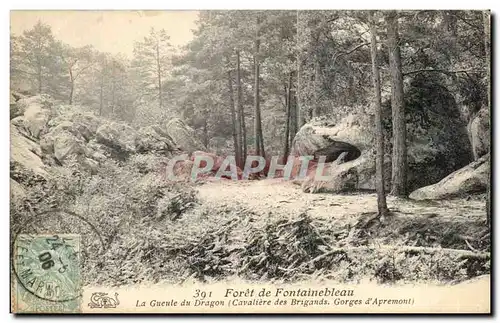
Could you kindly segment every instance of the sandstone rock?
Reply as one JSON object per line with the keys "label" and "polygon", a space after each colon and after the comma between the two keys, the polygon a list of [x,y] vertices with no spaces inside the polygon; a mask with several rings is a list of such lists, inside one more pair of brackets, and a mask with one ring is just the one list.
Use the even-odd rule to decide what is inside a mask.
{"label": "sandstone rock", "polygon": [[105,161],[107,158],[103,153],[96,151],[94,151],[89,154],[90,158],[96,161],[101,162]]}
{"label": "sandstone rock", "polygon": [[23,113],[19,108],[19,106],[16,102],[12,103],[12,99],[11,101],[10,106],[10,117],[11,121],[12,119],[23,115]]}
{"label": "sandstone rock", "polygon": [[16,127],[16,128],[19,132],[20,133],[26,136],[30,136],[30,135],[29,131],[25,128],[25,124],[26,124],[25,120],[23,116],[19,116],[14,118],[10,121],[11,127]]}
{"label": "sandstone rock", "polygon": [[25,96],[19,93],[10,91],[10,118],[11,120],[19,116],[22,116],[26,107],[26,103],[19,102],[20,100],[25,98]]}
{"label": "sandstone rock", "polygon": [[88,142],[94,138],[98,128],[102,124],[102,119],[98,118],[92,114],[87,112],[77,111],[75,107],[71,106],[64,106],[59,106],[55,109],[57,116],[50,119],[47,125],[49,132],[59,131],[60,127],[71,132],[77,137]]}
{"label": "sandstone rock", "polygon": [[53,140],[53,147],[54,155],[57,159],[61,163],[68,157],[72,155],[77,156],[84,154],[84,149],[83,142],[68,131],[62,131],[57,134]]}
{"label": "sandstone rock", "polygon": [[167,123],[166,127],[166,131],[173,140],[177,146],[183,151],[190,153],[199,150],[206,150],[206,148],[200,140],[196,137],[196,132],[183,121],[177,118],[174,118]]}
{"label": "sandstone rock", "polygon": [[131,153],[135,152],[135,146],[137,135],[136,131],[129,126],[119,123],[113,122],[103,124],[97,129],[96,136],[96,141],[108,147],[113,149],[118,152],[127,153]]}
{"label": "sandstone rock", "polygon": [[292,156],[298,156],[313,155],[316,151],[327,148],[336,142],[346,144],[350,147],[354,146],[361,151],[368,149],[372,146],[372,142],[373,136],[370,127],[363,126],[357,115],[349,115],[341,120],[336,124],[327,120],[315,120],[303,126],[295,136],[292,146],[291,153]]}
{"label": "sandstone rock", "polygon": [[20,165],[24,168],[30,171],[39,176],[44,177],[48,175],[44,167],[41,157],[41,150],[38,144],[22,135],[19,131],[15,126],[11,126],[10,137],[10,158],[11,164],[16,163]]}
{"label": "sandstone rock", "polygon": [[149,127],[142,128],[138,131],[138,135],[136,139],[136,150],[141,153],[148,152],[166,153],[168,152],[177,151],[178,149],[172,138],[164,132],[157,132],[158,127],[147,126]]}
{"label": "sandstone rock", "polygon": [[50,108],[46,104],[47,97],[41,96],[36,96],[34,97],[28,98],[20,100],[18,103],[26,106],[24,113],[23,112],[25,122],[24,126],[34,138],[39,138],[42,131],[44,131],[51,114]]}
{"label": "sandstone rock", "polygon": [[[292,155],[296,156],[303,155],[314,156],[316,161],[319,156],[326,156],[326,168],[334,178],[331,182],[316,179],[315,172],[308,174],[307,179],[302,182],[302,189],[306,192],[330,192],[334,193],[352,191],[363,189],[371,190],[375,189],[375,158],[372,126],[368,124],[369,120],[363,120],[362,116],[349,115],[336,124],[327,120],[315,120],[303,126],[295,137],[292,148]],[[386,189],[390,189],[390,158],[388,156],[385,169],[386,175]],[[346,153],[343,161],[340,165],[332,166],[331,162],[335,160],[344,152]]]}
{"label": "sandstone rock", "polygon": [[[470,145],[467,133],[466,127],[461,120],[454,100],[447,92],[437,95],[430,93],[431,99],[411,101],[421,96],[409,95],[407,122],[408,174],[409,191],[438,182],[452,172],[468,164],[471,160]],[[356,168],[358,182],[355,189],[375,189],[375,163],[373,123],[371,116],[352,114],[340,119],[337,123],[327,119],[320,120],[316,119],[303,126],[296,135],[294,139],[291,152],[291,156],[308,155],[329,155],[328,161],[335,160],[343,150],[350,152],[346,161],[361,159],[360,162],[349,164]],[[386,189],[390,188],[391,146],[390,139],[392,135],[391,130],[390,107],[386,107],[384,128],[386,136],[385,177]]]}
{"label": "sandstone rock", "polygon": [[488,107],[482,107],[479,111],[475,117],[471,119],[467,127],[474,157],[475,160],[486,154],[490,151],[490,113]]}
{"label": "sandstone rock", "polygon": [[83,157],[79,159],[79,162],[82,167],[88,171],[93,175],[97,174],[99,163],[96,161],[95,160]]}
{"label": "sandstone rock", "polygon": [[11,200],[21,199],[25,197],[26,195],[26,191],[24,187],[16,181],[11,178],[10,181],[10,196]]}
{"label": "sandstone rock", "polygon": [[487,186],[489,182],[490,166],[490,154],[487,154],[466,166],[454,172],[439,182],[435,184],[417,189],[410,194],[410,199],[421,200],[433,200],[459,197],[469,194],[482,192],[486,192]]}

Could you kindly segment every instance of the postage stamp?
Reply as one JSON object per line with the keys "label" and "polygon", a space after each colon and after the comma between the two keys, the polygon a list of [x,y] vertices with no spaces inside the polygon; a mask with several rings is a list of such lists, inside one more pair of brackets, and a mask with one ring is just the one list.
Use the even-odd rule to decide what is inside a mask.
{"label": "postage stamp", "polygon": [[44,234],[36,235],[20,234],[15,241],[13,266],[16,278],[15,296],[18,313],[25,313],[78,312],[80,307],[81,284],[80,263],[80,236],[72,234],[66,234],[48,235]]}
{"label": "postage stamp", "polygon": [[11,312],[16,313],[215,313],[331,313],[481,313],[491,313],[492,250],[491,167],[492,102],[491,97],[491,10],[351,10],[11,10],[10,15],[10,211]]}

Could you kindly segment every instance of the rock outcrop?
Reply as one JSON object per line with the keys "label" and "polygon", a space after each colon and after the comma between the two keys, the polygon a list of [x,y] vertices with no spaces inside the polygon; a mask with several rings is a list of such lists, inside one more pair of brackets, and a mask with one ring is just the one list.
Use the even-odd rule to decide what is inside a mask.
{"label": "rock outcrop", "polygon": [[476,159],[477,159],[491,151],[490,150],[490,113],[488,107],[483,107],[477,113],[474,118],[472,118],[467,127],[474,157]]}
{"label": "rock outcrop", "polygon": [[23,185],[28,186],[40,181],[46,179],[48,175],[41,157],[42,153],[38,144],[25,135],[15,126],[11,126],[10,133],[10,190],[12,199],[16,199],[27,195]]}
{"label": "rock outcrop", "polygon": [[41,157],[42,153],[39,145],[35,142],[23,135],[15,126],[11,126],[10,137],[11,152],[10,156],[10,160],[11,164],[17,164],[39,176],[44,177],[47,175],[44,164]]}
{"label": "rock outcrop", "polygon": [[191,153],[195,151],[203,151],[207,149],[203,144],[197,137],[196,132],[183,121],[179,118],[175,118],[166,123],[166,132],[173,140],[176,144],[179,149],[186,152]]}
{"label": "rock outcrop", "polygon": [[[422,100],[412,94],[415,89],[408,92],[407,112],[408,184],[410,191],[438,182],[449,174],[466,165],[472,161],[471,147],[467,134],[466,126],[461,120],[455,102],[448,92],[444,91],[438,95],[431,92],[426,100]],[[341,174],[352,174],[348,176],[337,176],[338,183],[329,186],[343,188],[351,187],[355,190],[366,189],[375,190],[375,161],[373,120],[370,116],[351,114],[335,123],[329,120],[314,120],[303,126],[296,135],[293,143],[291,152],[292,156],[307,155],[327,155],[327,162],[335,160],[342,152],[347,152],[345,163],[336,167]],[[390,107],[386,106],[384,111],[385,119],[384,128],[386,133],[385,174],[386,189],[390,188],[391,174],[391,146],[390,141],[391,135]],[[483,135],[487,128],[484,124],[485,114],[478,114],[477,120],[472,122],[472,129],[478,129],[477,141],[478,151],[484,151],[487,142]],[[328,186],[324,183],[315,183],[311,178],[305,186],[306,191],[318,186]],[[357,177],[357,185],[349,184],[355,173]],[[418,88],[419,94],[426,91]],[[354,169],[348,171],[350,167]]]}
{"label": "rock outcrop", "polygon": [[116,150],[118,152],[122,152],[126,154],[130,153],[134,153],[136,151],[135,146],[137,135],[136,131],[129,126],[124,124],[115,122],[102,124],[97,130],[96,135],[96,141],[106,146]]}
{"label": "rock outcrop", "polygon": [[462,168],[452,173],[438,183],[417,189],[411,193],[409,197],[416,200],[435,200],[466,196],[466,195],[470,194],[486,192],[487,186],[490,180],[490,154],[486,154],[477,160]]}
{"label": "rock outcrop", "polygon": [[[292,147],[291,156],[314,156],[317,162],[319,156],[326,156],[326,168],[333,179],[328,182],[316,179],[315,172],[309,175],[302,184],[303,192],[327,192],[334,193],[358,190],[365,190],[375,189],[375,163],[373,145],[373,135],[369,126],[363,125],[362,118],[351,115],[342,119],[339,123],[335,124],[326,120],[315,120],[303,126],[296,135]],[[390,160],[388,159],[386,165],[386,188],[390,188]],[[342,160],[337,159],[344,153]]]}
{"label": "rock outcrop", "polygon": [[[368,150],[371,146],[371,141],[373,137],[370,131],[363,127],[356,115],[351,115],[346,117],[336,124],[325,120],[315,120],[303,126],[295,136],[290,155],[295,156],[315,155],[313,154],[321,150],[326,150],[331,146],[335,146],[336,142],[339,147],[338,151],[348,151],[353,150],[353,154],[355,151]],[[343,145],[345,148],[341,149]]]}
{"label": "rock outcrop", "polygon": [[139,130],[136,140],[136,148],[137,152],[153,152],[157,153],[168,154],[171,152],[180,150],[177,145],[171,137],[164,131],[160,128],[156,126],[148,126]]}
{"label": "rock outcrop", "polygon": [[175,119],[168,123],[167,127],[155,126],[150,126],[137,130],[124,123],[97,116],[85,107],[61,104],[55,105],[53,100],[44,94],[32,97],[16,96],[12,95],[11,100],[11,109],[15,110],[15,116],[11,118],[11,184],[13,194],[20,195],[23,191],[23,185],[49,177],[48,167],[63,166],[75,163],[92,174],[96,173],[100,165],[110,159],[121,161],[128,161],[134,155],[134,159],[129,165],[149,164],[145,167],[149,170],[159,166],[151,165],[156,160],[162,160],[169,157],[174,153],[181,152],[182,146],[188,152],[204,148],[200,141],[195,137],[195,131],[179,119]]}
{"label": "rock outcrop", "polygon": [[19,100],[17,104],[20,110],[23,114],[24,120],[24,128],[28,131],[31,136],[35,138],[39,138],[42,132],[44,131],[51,114],[51,103],[50,98],[45,95],[41,95],[33,97],[26,98]]}

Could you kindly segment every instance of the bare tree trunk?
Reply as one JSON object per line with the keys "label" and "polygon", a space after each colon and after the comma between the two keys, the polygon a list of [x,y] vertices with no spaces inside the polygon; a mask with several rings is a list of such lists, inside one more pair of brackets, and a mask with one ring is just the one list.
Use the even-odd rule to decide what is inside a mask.
{"label": "bare tree trunk", "polygon": [[370,21],[371,43],[372,74],[375,98],[374,100],[376,131],[376,184],[378,208],[378,215],[383,218],[390,214],[389,213],[386,202],[384,179],[384,138],[382,126],[381,105],[381,100],[380,79],[377,55],[377,39],[375,22],[373,17],[374,13],[371,13]]}
{"label": "bare tree trunk", "polygon": [[[209,144],[208,127],[208,118],[206,118],[204,119],[203,132],[203,140],[205,147],[207,147],[208,149]],[[204,112],[207,113],[207,111]]]}
{"label": "bare tree trunk", "polygon": [[289,87],[286,84],[284,87],[285,101],[286,119],[285,124],[284,141],[283,156],[283,160],[286,160],[289,154],[289,146],[290,124],[290,120],[291,118],[290,113],[291,109],[290,111],[289,95],[290,91]]}
{"label": "bare tree trunk", "polygon": [[241,167],[241,145],[240,147],[241,139],[241,135],[240,131],[241,131],[239,116],[236,115],[235,107],[234,102],[234,96],[233,92],[232,79],[230,69],[227,73],[228,79],[229,105],[231,113],[233,140],[235,156],[236,162],[238,167]]}
{"label": "bare tree trunk", "polygon": [[262,134],[262,132],[260,106],[259,82],[260,76],[260,65],[259,61],[260,41],[260,37],[259,33],[260,23],[259,16],[256,19],[256,31],[254,43],[254,100],[255,120],[254,124],[255,142],[254,140],[255,148],[255,153],[260,156],[264,156],[264,148]]}
{"label": "bare tree trunk", "polygon": [[71,81],[70,88],[69,101],[69,105],[72,105],[73,104],[74,88],[74,81]]}
{"label": "bare tree trunk", "polygon": [[[491,44],[490,46],[491,37],[490,10],[486,11],[483,11],[484,38],[485,55],[485,59],[487,91],[487,107],[491,110]],[[490,176],[487,187],[486,212],[486,222],[489,227],[491,220],[491,174]],[[491,143],[491,137],[490,140]]]}
{"label": "bare tree trunk", "polygon": [[314,75],[314,106],[312,112],[312,117],[314,118],[319,116],[320,114],[320,108],[319,104],[320,98],[320,93],[319,93],[321,85],[320,82],[320,75],[321,73],[320,68],[319,59],[318,55],[316,55],[314,65],[315,74]]}
{"label": "bare tree trunk", "polygon": [[40,63],[39,63],[37,67],[37,71],[38,89],[38,94],[41,94],[42,92],[42,67]]}
{"label": "bare tree trunk", "polygon": [[289,88],[288,97],[289,113],[290,117],[289,134],[289,140],[288,138],[289,143],[288,146],[291,147],[294,137],[297,132],[297,119],[296,112],[297,114],[296,104],[297,106],[296,100],[295,91],[293,87],[293,72],[290,72],[288,82],[288,90]]}
{"label": "bare tree trunk", "polygon": [[486,65],[485,63],[486,71],[487,95],[487,104],[489,108],[491,104],[491,61],[490,63],[491,57],[491,47],[490,43],[491,39],[490,24],[490,14],[489,10],[487,11],[483,11],[484,36],[485,57]]}
{"label": "bare tree trunk", "polygon": [[115,78],[114,69],[112,74],[111,93],[111,116],[114,116],[115,110],[115,86],[116,86],[115,82]]}
{"label": "bare tree trunk", "polygon": [[301,108],[302,104],[300,99],[301,93],[300,89],[301,83],[300,62],[300,56],[301,55],[297,54],[297,62],[298,60],[297,67],[297,87],[295,92],[296,100],[296,107],[295,105],[296,113],[296,122],[297,130],[298,130],[302,127],[303,123],[303,117],[301,112]]}
{"label": "bare tree trunk", "polygon": [[68,100],[68,104],[71,105],[72,105],[73,101],[74,85],[75,80],[73,74],[72,67],[71,65],[68,69],[69,74],[70,78],[70,91]]}
{"label": "bare tree trunk", "polygon": [[240,52],[236,50],[237,68],[237,75],[236,79],[237,85],[237,108],[238,130],[239,138],[238,136],[239,153],[240,159],[238,164],[240,168],[244,163],[246,159],[247,152],[246,145],[246,129],[245,124],[244,111],[242,99],[241,79],[240,58]]}
{"label": "bare tree trunk", "polygon": [[156,59],[157,67],[158,87],[158,95],[159,105],[160,111],[162,108],[162,91],[161,72],[160,56],[159,47],[159,43],[157,40],[156,49]]}
{"label": "bare tree trunk", "polygon": [[389,57],[389,65],[391,76],[391,99],[392,115],[393,137],[392,168],[392,187],[391,194],[396,196],[403,197],[407,197],[407,158],[406,135],[406,125],[404,101],[404,96],[402,68],[399,42],[398,27],[398,22],[397,11],[389,11],[386,16]]}
{"label": "bare tree trunk", "polygon": [[[295,92],[296,98],[296,121],[297,129],[301,128],[304,122],[304,120],[303,116],[301,112],[302,105],[301,96],[301,61],[302,63],[301,57],[301,53],[299,49],[297,52],[296,58],[297,70],[297,87]],[[297,29],[297,40],[298,42],[300,12],[301,11],[297,10],[296,31]]]}
{"label": "bare tree trunk", "polygon": [[101,72],[100,85],[99,102],[99,116],[102,116],[103,106],[104,102],[103,101],[104,80],[104,72],[102,69]]}

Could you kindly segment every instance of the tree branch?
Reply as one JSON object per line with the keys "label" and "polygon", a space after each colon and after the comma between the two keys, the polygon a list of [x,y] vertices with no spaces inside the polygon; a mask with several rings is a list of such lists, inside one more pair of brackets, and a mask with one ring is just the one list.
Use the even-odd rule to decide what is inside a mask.
{"label": "tree branch", "polygon": [[336,61],[339,57],[349,55],[362,47],[371,43],[369,42],[364,42],[347,51],[348,52],[344,52],[338,53],[338,54],[334,56],[333,60],[333,64],[331,65],[335,65]]}

